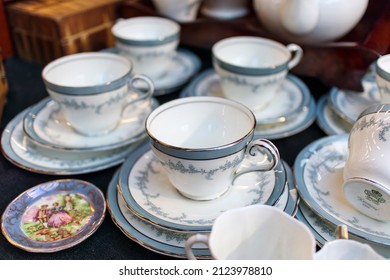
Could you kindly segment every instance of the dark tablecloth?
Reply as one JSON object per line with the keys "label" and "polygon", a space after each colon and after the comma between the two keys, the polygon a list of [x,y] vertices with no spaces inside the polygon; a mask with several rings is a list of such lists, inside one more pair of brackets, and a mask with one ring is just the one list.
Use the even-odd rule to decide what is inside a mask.
{"label": "dark tablecloth", "polygon": [[[0,259],[6,260],[11,259],[56,259],[95,260],[170,259],[172,258],[150,251],[126,237],[112,221],[109,213],[107,212],[104,222],[93,235],[81,243],[69,249],[53,253],[30,253],[13,246],[0,233]],[[48,96],[41,77],[43,66],[22,60],[15,57],[11,57],[5,61],[5,67],[9,88],[7,99],[0,125],[0,130],[3,131],[8,122],[22,110]],[[27,189],[44,182],[62,178],[75,178],[88,181],[96,185],[105,193],[111,179],[118,166],[113,167],[105,170],[82,175],[60,176],[38,174],[19,168],[8,161],[4,156],[0,154],[0,212],[2,213],[12,200]],[[311,126],[298,134],[282,139],[272,140],[279,150],[282,158],[292,167],[297,155],[304,147],[313,141],[326,135],[314,122]],[[316,100],[322,95],[330,89],[317,80],[312,78],[299,77],[306,83]],[[211,67],[209,50],[192,49],[202,60],[202,71]],[[177,98],[180,91],[157,97],[161,103]]]}

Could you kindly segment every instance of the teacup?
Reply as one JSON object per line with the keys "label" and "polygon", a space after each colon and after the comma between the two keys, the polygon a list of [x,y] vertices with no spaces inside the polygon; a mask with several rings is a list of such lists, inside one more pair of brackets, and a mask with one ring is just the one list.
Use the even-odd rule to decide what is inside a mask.
{"label": "teacup", "polygon": [[[183,196],[196,200],[209,200],[217,198],[226,192],[238,176],[247,172],[264,171],[269,171],[277,164],[280,158],[278,150],[271,142],[265,139],[253,139],[256,122],[254,115],[248,108],[237,102],[223,98],[206,96],[195,96],[182,98],[168,102],[160,106],[151,113],[146,120],[146,131],[151,141],[151,147],[156,157],[161,163],[171,183]],[[247,166],[241,163],[245,157],[257,161]]]}
{"label": "teacup", "polygon": [[357,241],[348,239],[335,239],[337,240],[330,241],[324,244],[324,246],[315,254],[314,259],[317,260],[381,260],[385,258],[378,254],[372,247],[367,244],[361,243]]}
{"label": "teacup", "polygon": [[213,259],[222,260],[242,260],[246,259],[253,260],[308,260],[313,259],[316,248],[316,244],[314,236],[308,228],[301,222],[277,208],[272,206],[258,204],[229,210],[224,212],[216,218],[210,234],[195,234],[188,238],[185,244],[185,251],[188,258],[192,260],[196,259],[192,251],[193,244],[198,243],[202,243],[208,246]]}
{"label": "teacup", "polygon": [[260,110],[266,107],[272,100],[276,92],[285,78],[289,70],[297,65],[301,59],[303,54],[301,47],[295,44],[283,45],[278,42],[268,39],[258,37],[246,36],[237,36],[223,39],[214,44],[212,48],[212,56],[213,66],[220,79],[223,92],[225,97],[242,103],[253,110]]}
{"label": "teacup", "polygon": [[390,104],[390,54],[386,54],[388,55],[381,56],[376,62],[376,80],[381,97],[381,103]]}
{"label": "teacup", "polygon": [[175,0],[153,0],[153,3],[158,12],[162,15],[170,18],[175,20],[179,22],[190,22],[195,20],[197,16],[199,8],[203,0],[183,0],[179,1]]}
{"label": "teacup", "polygon": [[315,253],[314,258],[316,260],[380,260],[384,258],[375,251],[372,247],[367,244],[364,244],[357,241],[348,239],[348,229],[346,225],[342,224],[337,226],[336,234],[337,239],[330,241],[326,242],[322,248],[317,252]]}
{"label": "teacup", "polygon": [[358,210],[370,217],[380,220],[390,220],[390,173],[388,168],[390,160],[390,104],[378,104],[370,107],[363,111],[358,118],[351,129],[348,141],[349,154],[344,167],[344,186],[343,184],[345,198]]}
{"label": "teacup", "polygon": [[169,67],[172,62],[172,58],[175,56],[180,37],[180,25],[174,21],[166,18],[143,16],[119,20],[112,26],[112,33],[116,41],[116,45],[121,55],[125,56],[132,60],[135,73],[144,74],[148,76],[153,80],[159,79]]}
{"label": "teacup", "polygon": [[[64,56],[51,62],[45,66],[42,72],[42,77],[49,95],[58,103],[65,118],[72,128],[79,133],[90,136],[102,135],[114,130],[122,119],[122,112],[129,106],[134,106],[139,102],[150,101],[154,88],[152,81],[147,77],[143,75],[132,75],[132,65],[129,60],[116,54],[97,52],[87,52]],[[137,82],[137,83],[146,84],[147,91],[139,91],[132,85]]]}

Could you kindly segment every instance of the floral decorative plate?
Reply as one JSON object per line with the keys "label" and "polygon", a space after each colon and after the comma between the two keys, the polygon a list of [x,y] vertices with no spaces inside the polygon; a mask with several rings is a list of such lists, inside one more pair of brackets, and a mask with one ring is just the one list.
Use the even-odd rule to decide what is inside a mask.
{"label": "floral decorative plate", "polygon": [[105,150],[111,150],[115,148],[120,148],[135,142],[145,137],[144,123],[145,119],[152,109],[158,107],[158,102],[153,98],[151,102],[144,102],[140,104],[135,108],[130,106],[124,110],[123,119],[119,125],[112,131],[104,135],[97,137],[90,137],[76,132],[68,123],[64,117],[60,109],[59,104],[50,98],[45,98],[30,109],[24,118],[23,123],[23,127],[24,131],[34,143],[58,150],[67,150],[73,152],[98,151]]}
{"label": "floral decorative plate", "polygon": [[[336,239],[336,227],[330,224],[315,213],[304,203],[300,203],[297,211],[296,218],[308,226],[315,236],[318,246],[322,247],[325,243]],[[351,239],[370,245],[373,249],[386,258],[390,258],[390,246],[381,245],[355,236],[350,236],[350,240]]]}
{"label": "floral decorative plate", "polygon": [[286,184],[286,173],[281,162],[271,171],[265,172],[253,172],[245,174],[237,178],[234,185],[222,196],[214,200],[208,201],[196,201],[186,198],[179,194],[169,182],[167,177],[157,160],[150,149],[150,145],[146,144],[137,149],[126,161],[122,166],[119,179],[118,190],[133,213],[155,225],[171,230],[186,232],[205,232],[210,231],[215,218],[222,212],[233,208],[260,203],[261,204],[275,205],[280,198]]}
{"label": "floral decorative plate", "polygon": [[342,223],[348,227],[350,234],[375,243],[383,245],[390,246],[390,222],[384,222],[373,219],[361,213],[353,208],[346,200],[342,192],[343,178],[343,169],[348,153],[348,134],[342,134],[340,135],[328,136],[317,140],[305,147],[298,155],[294,164],[294,173],[298,191],[303,201],[318,215],[323,219],[336,226]]}
{"label": "floral decorative plate", "polygon": [[105,151],[70,152],[70,151],[45,148],[33,144],[23,131],[23,119],[29,108],[20,113],[9,122],[3,132],[1,138],[1,150],[6,159],[21,168],[38,173],[56,175],[61,175],[82,174],[105,169],[123,162],[128,155],[141,144],[144,139],[132,144],[123,147]]}
{"label": "floral decorative plate", "polygon": [[44,253],[54,252],[69,248],[78,244],[93,234],[101,224],[105,215],[106,205],[103,193],[94,185],[85,181],[73,179],[65,179],[46,182],[29,189],[24,192],[17,197],[8,205],[3,214],[1,219],[2,231],[7,240],[13,245],[29,252]]}

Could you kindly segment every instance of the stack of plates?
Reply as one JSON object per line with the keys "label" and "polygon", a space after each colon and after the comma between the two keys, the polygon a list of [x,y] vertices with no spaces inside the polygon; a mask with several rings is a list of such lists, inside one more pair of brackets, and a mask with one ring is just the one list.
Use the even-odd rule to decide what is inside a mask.
{"label": "stack of plates", "polygon": [[[287,137],[299,133],[311,125],[315,119],[316,106],[313,98],[308,88],[300,79],[293,75],[289,74],[280,87],[280,89],[275,93],[274,102],[260,111],[254,112],[258,124],[254,135],[259,138],[276,139]],[[211,96],[224,97],[223,91],[217,73],[212,69],[208,69],[198,75],[191,82],[180,94],[181,97],[192,96]]]}
{"label": "stack of plates", "polygon": [[[148,142],[136,149],[125,162],[113,178],[108,188],[106,197],[109,211],[113,220],[126,236],[148,249],[162,254],[185,259],[184,243],[190,235],[197,233],[207,233],[211,231],[212,225],[217,216],[226,210],[254,204],[266,204],[281,208],[290,215],[295,215],[297,209],[298,199],[291,171],[283,161],[272,171],[246,174],[239,177],[231,188],[222,196],[217,199],[208,201],[194,201],[180,195],[169,182],[159,163],[152,153]],[[195,255],[199,258],[206,259],[210,258],[210,253],[207,247],[197,244],[194,248]]]}
{"label": "stack of plates", "polygon": [[[1,137],[2,152],[7,159],[19,167],[38,173],[60,175],[80,174],[105,169],[123,162],[128,155],[143,142],[146,137],[144,126],[145,119],[152,109],[159,105],[153,98],[151,103],[146,102],[137,108],[138,113],[134,114],[134,107],[124,111],[124,120],[112,132],[96,137],[89,137],[76,132],[69,125],[64,118],[58,104],[50,98],[45,99],[20,113],[8,123]],[[133,118],[126,118],[131,115],[137,116]]]}
{"label": "stack of plates", "polygon": [[351,206],[344,197],[342,188],[343,182],[343,169],[348,153],[348,134],[342,134],[325,137],[310,144],[300,152],[296,159],[294,166],[294,175],[297,187],[301,200],[297,217],[308,225],[312,230],[316,236],[317,240],[320,245],[335,238],[334,235],[337,225],[345,224],[348,228],[350,238],[369,244],[379,253],[388,258],[390,257],[390,222],[384,222],[376,220],[362,214]]}
{"label": "stack of plates", "polygon": [[339,89],[334,87],[326,95],[322,96],[318,102],[317,111],[317,123],[326,134],[331,135],[348,133],[362,111],[369,107],[380,102],[380,96],[375,79],[375,71],[372,66],[363,79],[362,82],[364,90],[363,92],[357,92]]}

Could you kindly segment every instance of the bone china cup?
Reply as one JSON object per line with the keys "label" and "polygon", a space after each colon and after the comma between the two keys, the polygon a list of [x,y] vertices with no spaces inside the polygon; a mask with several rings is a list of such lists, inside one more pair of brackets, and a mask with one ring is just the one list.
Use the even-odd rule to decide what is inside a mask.
{"label": "bone china cup", "polygon": [[[177,99],[166,103],[160,106],[151,113],[146,120],[146,131],[150,139],[153,152],[162,165],[172,185],[185,197],[196,200],[208,200],[216,198],[225,193],[232,184],[235,178],[243,173],[251,171],[267,171],[272,169],[278,162],[280,158],[277,148],[269,141],[265,139],[253,139],[256,122],[254,115],[248,108],[237,102],[223,98],[198,96]],[[258,160],[248,167],[240,165],[245,157]],[[236,171],[240,166],[240,172]]]}
{"label": "bone china cup", "polygon": [[376,62],[376,80],[381,97],[381,103],[383,103],[390,104],[390,53],[379,58]]}
{"label": "bone china cup", "polygon": [[246,259],[253,260],[308,260],[313,259],[316,246],[315,238],[309,229],[301,222],[285,213],[281,210],[272,206],[256,204],[226,211],[216,218],[210,234],[195,234],[188,238],[185,244],[185,251],[188,258],[192,260],[196,259],[191,248],[196,243],[202,243],[208,246],[213,258],[219,260],[242,260]]}
{"label": "bone china cup", "polygon": [[153,3],[158,12],[162,15],[170,18],[175,20],[179,22],[191,22],[195,20],[197,16],[199,8],[203,0],[179,0],[181,1],[173,0],[153,0]]}
{"label": "bone china cup", "polygon": [[349,153],[344,168],[344,182],[343,189],[345,197],[356,209],[370,217],[379,220],[390,221],[390,174],[389,170],[390,156],[390,104],[381,104],[372,106],[363,111],[354,124],[350,133],[348,144]]}
{"label": "bone china cup", "polygon": [[244,36],[237,36],[223,39],[214,44],[212,48],[212,54],[213,66],[220,79],[223,92],[225,97],[242,103],[253,110],[260,110],[264,108],[272,101],[275,93],[291,68],[295,67],[301,60],[303,53],[302,48],[295,44],[283,45],[278,42],[268,39],[258,37]]}
{"label": "bone china cup", "polygon": [[[134,75],[130,76],[132,71],[132,63],[127,59],[115,54],[96,52],[87,52],[65,56],[55,60],[46,65],[42,72],[42,77],[49,95],[58,103],[64,116],[73,129],[79,133],[89,136],[101,135],[109,132],[114,129],[122,119],[122,114],[125,108],[150,99],[154,89],[152,81],[147,77],[143,75]],[[147,85],[146,91],[137,91],[132,85],[139,82]]]}
{"label": "bone china cup", "polygon": [[159,17],[140,16],[127,19],[119,19],[114,25],[111,30],[116,41],[116,45],[122,55],[132,60],[134,67],[134,72],[147,75],[153,80],[159,79],[169,67],[176,52],[180,37],[180,25],[174,21],[170,19]]}

